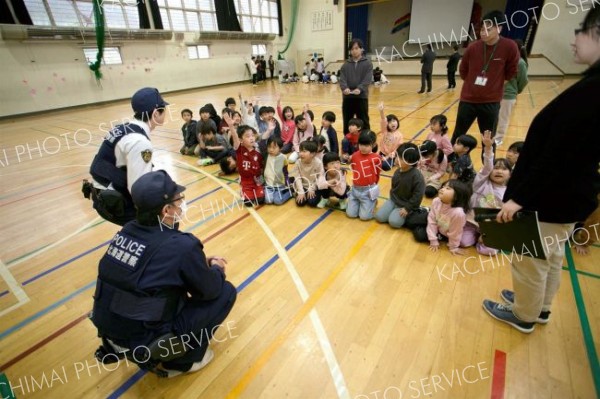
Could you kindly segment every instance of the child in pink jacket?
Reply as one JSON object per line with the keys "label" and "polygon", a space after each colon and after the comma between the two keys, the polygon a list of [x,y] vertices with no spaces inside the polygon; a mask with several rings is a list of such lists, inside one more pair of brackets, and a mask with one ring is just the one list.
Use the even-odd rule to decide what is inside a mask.
{"label": "child in pink jacket", "polygon": [[436,252],[439,248],[439,241],[443,239],[447,239],[449,249],[452,254],[465,254],[460,245],[464,226],[466,222],[466,215],[469,210],[469,202],[471,195],[471,189],[469,185],[463,182],[456,180],[449,180],[440,189],[438,195],[433,201],[427,217],[427,227],[416,227],[413,231],[415,239],[420,242],[430,241],[430,250]]}

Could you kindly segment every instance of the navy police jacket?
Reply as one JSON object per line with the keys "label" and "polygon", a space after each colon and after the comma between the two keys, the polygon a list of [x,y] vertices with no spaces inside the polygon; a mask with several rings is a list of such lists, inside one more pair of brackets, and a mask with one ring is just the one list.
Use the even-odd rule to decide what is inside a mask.
{"label": "navy police jacket", "polygon": [[160,335],[173,331],[173,323],[186,301],[209,301],[216,298],[220,295],[226,280],[220,268],[209,266],[203,250],[203,244],[194,236],[163,225],[153,226],[144,226],[135,221],[126,224],[113,238],[100,262],[92,316],[92,320],[98,329],[101,336],[107,336],[125,345],[145,345]]}

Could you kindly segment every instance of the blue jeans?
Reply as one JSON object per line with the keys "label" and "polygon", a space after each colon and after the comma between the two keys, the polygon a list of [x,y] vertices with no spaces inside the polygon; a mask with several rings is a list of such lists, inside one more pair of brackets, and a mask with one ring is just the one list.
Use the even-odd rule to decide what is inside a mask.
{"label": "blue jeans", "polygon": [[378,210],[375,216],[376,220],[381,223],[389,223],[391,227],[396,228],[401,228],[405,222],[405,218],[400,216],[399,212],[401,208],[396,205],[392,200],[386,200],[382,207]]}
{"label": "blue jeans", "polygon": [[288,187],[283,187],[265,186],[265,204],[271,204],[280,205],[288,201],[292,196],[290,191]]}
{"label": "blue jeans", "polygon": [[348,195],[348,200],[346,212],[347,216],[351,218],[359,217],[362,220],[368,220],[372,219],[377,200],[371,200],[369,197],[369,189],[373,186],[354,186]]}

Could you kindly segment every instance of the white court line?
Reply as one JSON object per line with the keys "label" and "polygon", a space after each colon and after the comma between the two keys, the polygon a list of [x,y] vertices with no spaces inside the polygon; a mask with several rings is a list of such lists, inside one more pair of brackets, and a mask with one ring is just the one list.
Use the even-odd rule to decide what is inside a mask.
{"label": "white court line", "polygon": [[[310,311],[310,317],[322,350],[325,356],[339,398],[351,398],[338,362],[336,358],[326,332],[315,308]],[[303,302],[307,301],[309,297],[308,292],[290,258],[286,250],[277,239],[262,217],[251,207],[246,208],[263,230],[275,248],[280,258],[285,265],[298,291]],[[229,186],[214,176],[201,169],[177,160],[173,161],[198,172],[213,180],[236,197],[241,199],[239,195]]]}
{"label": "white court line", "polygon": [[13,305],[6,309],[0,311],[0,317],[6,314],[30,301],[30,299],[25,292],[21,286],[10,272],[5,264],[0,260],[0,276],[5,280],[9,287],[10,291],[14,294],[18,301],[18,303]]}
{"label": "white court line", "polygon": [[74,232],[51,244],[40,249],[32,253],[9,264],[8,269],[12,268],[19,264],[36,256],[68,240],[91,226],[98,221],[103,219],[99,216],[98,216],[90,222]]}

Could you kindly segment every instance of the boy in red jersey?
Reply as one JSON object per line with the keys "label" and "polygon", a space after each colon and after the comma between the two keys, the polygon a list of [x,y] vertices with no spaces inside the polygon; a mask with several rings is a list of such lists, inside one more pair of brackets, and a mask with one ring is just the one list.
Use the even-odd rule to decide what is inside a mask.
{"label": "boy in red jersey", "polygon": [[[250,206],[264,203],[264,187],[262,181],[263,157],[256,147],[256,130],[250,126],[242,125],[237,128],[237,134],[232,134],[233,148],[236,154],[236,159],[237,169],[240,176],[241,194],[245,205]],[[232,130],[235,130],[233,120],[229,114],[225,114],[225,119]]]}
{"label": "boy in red jersey", "polygon": [[348,196],[348,202],[346,212],[347,216],[351,218],[360,217],[361,220],[368,220],[372,219],[379,194],[379,188],[378,184],[382,163],[380,156],[372,151],[374,143],[369,132],[365,131],[360,134],[358,141],[359,152],[354,152],[350,158],[350,162],[353,173],[353,186]]}

